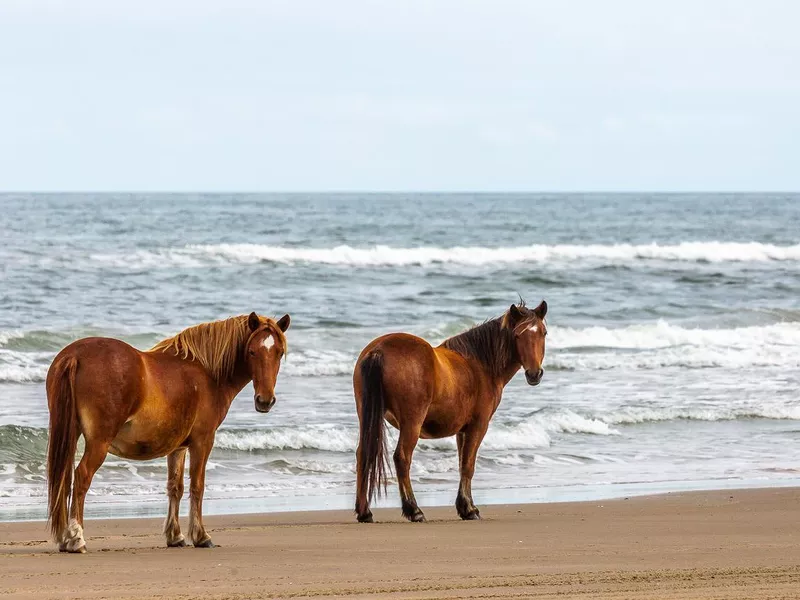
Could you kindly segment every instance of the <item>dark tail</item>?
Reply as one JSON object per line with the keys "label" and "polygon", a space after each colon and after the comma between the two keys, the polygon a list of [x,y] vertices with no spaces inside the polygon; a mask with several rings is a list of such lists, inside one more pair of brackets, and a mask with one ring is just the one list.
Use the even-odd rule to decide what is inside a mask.
{"label": "dark tail", "polygon": [[59,543],[67,525],[75,456],[79,434],[75,394],[75,375],[77,368],[77,359],[70,357],[62,359],[52,367],[54,372],[48,382],[48,396],[50,411],[50,419],[47,464],[48,494],[48,520],[53,537]]}
{"label": "dark tail", "polygon": [[385,408],[385,400],[383,382],[383,354],[379,351],[373,351],[360,364],[360,373],[362,380],[362,393],[360,433],[357,459],[360,467],[357,471],[357,495],[356,512],[360,515],[365,514],[376,493],[380,496],[382,489],[385,494],[387,475],[387,454],[386,431],[384,420]]}

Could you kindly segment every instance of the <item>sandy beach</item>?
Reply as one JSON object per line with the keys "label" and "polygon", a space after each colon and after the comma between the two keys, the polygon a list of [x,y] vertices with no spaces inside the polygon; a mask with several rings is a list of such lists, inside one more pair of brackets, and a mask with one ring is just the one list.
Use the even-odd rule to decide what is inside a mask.
{"label": "sandy beach", "polygon": [[103,520],[87,522],[88,555],[65,555],[54,551],[42,522],[0,523],[0,596],[17,598],[317,598],[340,597],[385,598],[548,598],[576,596],[607,598],[796,598],[800,590],[800,488],[682,493],[596,502],[484,506],[482,522],[460,522],[451,508],[428,508],[428,524],[410,524],[400,520],[398,510],[376,510],[377,524],[357,524],[349,513],[340,511],[208,517],[207,524],[218,549],[164,549],[158,519]]}

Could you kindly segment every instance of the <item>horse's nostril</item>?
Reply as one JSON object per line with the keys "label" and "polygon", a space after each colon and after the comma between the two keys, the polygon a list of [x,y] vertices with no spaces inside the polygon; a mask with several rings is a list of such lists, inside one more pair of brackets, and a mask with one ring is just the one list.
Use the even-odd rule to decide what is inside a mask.
{"label": "horse's nostril", "polygon": [[269,408],[271,408],[275,405],[276,401],[276,397],[274,396],[273,396],[269,403]]}
{"label": "horse's nostril", "polygon": [[262,404],[263,402],[263,400],[261,396],[256,394],[255,401],[258,404]]}

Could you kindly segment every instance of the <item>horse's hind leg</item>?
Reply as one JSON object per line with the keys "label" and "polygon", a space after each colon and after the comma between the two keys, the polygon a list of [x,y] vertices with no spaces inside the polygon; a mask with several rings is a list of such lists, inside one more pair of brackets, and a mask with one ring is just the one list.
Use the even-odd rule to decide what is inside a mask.
{"label": "horse's hind leg", "polygon": [[206,531],[202,521],[202,505],[204,490],[204,482],[206,466],[213,444],[213,436],[209,439],[196,442],[190,448],[190,498],[189,531],[194,547],[211,548],[215,546]]}
{"label": "horse's hind leg", "polygon": [[83,520],[85,498],[94,475],[106,458],[110,442],[93,439],[85,439],[85,449],[83,455],[75,472],[70,518],[67,529],[59,549],[65,552],[82,553],[86,551],[83,530]]}
{"label": "horse's hind leg", "polygon": [[186,547],[185,539],[180,530],[179,517],[179,505],[184,492],[184,473],[186,448],[179,448],[168,455],[168,472],[167,493],[169,500],[168,514],[164,526],[164,533],[168,547]]}
{"label": "horse's hind leg", "polygon": [[475,520],[480,519],[479,509],[475,506],[472,498],[471,483],[474,473],[478,449],[486,431],[486,427],[477,427],[457,434],[457,443],[459,456],[460,482],[456,503],[457,512],[463,520]]}
{"label": "horse's hind leg", "polygon": [[413,452],[418,441],[422,424],[405,422],[401,425],[398,443],[394,455],[394,460],[402,504],[403,515],[411,522],[424,522],[425,518],[416,501],[411,484],[410,475],[410,469]]}
{"label": "horse's hind leg", "polygon": [[356,452],[356,501],[355,510],[358,522],[363,523],[373,523],[373,514],[369,507],[370,501],[368,494],[368,482],[366,477],[362,476],[363,472],[366,467],[362,464],[362,456],[361,443],[359,442]]}

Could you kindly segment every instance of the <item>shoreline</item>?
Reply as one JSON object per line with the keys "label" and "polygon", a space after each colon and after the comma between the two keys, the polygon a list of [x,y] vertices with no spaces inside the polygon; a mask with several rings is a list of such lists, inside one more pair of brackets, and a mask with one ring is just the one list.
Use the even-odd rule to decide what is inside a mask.
{"label": "shoreline", "polygon": [[210,516],[205,523],[219,549],[165,549],[160,534],[162,519],[86,520],[88,555],[59,555],[40,521],[0,523],[0,593],[22,598],[63,597],[183,598],[201,596],[213,598],[352,597],[371,598],[556,597],[575,593],[604,598],[632,597],[663,598],[745,598],[790,597],[800,586],[800,487],[766,488],[672,493],[598,501],[482,506],[482,522],[462,522],[450,507],[426,508],[428,524],[405,523],[398,508],[375,509],[377,524],[358,524],[349,510]]}
{"label": "shoreline", "polygon": [[[735,490],[756,490],[800,488],[800,477],[769,480],[738,480],[722,479],[608,484],[517,488],[473,489],[477,507],[504,505],[526,505],[576,503],[698,492],[719,492]],[[331,494],[327,496],[298,496],[291,498],[280,496],[261,498],[204,498],[204,515],[219,517],[232,516],[350,511],[354,501],[354,492]],[[168,500],[165,494],[138,504],[124,501],[105,500],[98,496],[87,496],[85,518],[92,520],[131,520],[165,517]],[[45,522],[45,498],[32,509],[0,508],[0,524]],[[429,490],[415,493],[422,509],[453,507],[457,490]],[[373,507],[384,510],[399,509],[400,501],[395,485],[390,485],[387,497],[373,503]],[[186,493],[181,503],[180,517],[188,516],[189,499]],[[34,516],[10,517],[14,513],[32,514],[41,513]]]}

